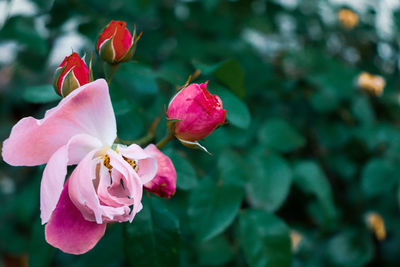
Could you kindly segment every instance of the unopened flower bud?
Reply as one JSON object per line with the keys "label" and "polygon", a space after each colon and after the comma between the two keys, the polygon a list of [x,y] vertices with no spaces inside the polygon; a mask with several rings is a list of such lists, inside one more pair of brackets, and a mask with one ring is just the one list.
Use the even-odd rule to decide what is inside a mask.
{"label": "unopened flower bud", "polygon": [[164,154],[154,145],[150,144],[144,149],[146,153],[156,158],[158,167],[157,173],[155,177],[149,182],[144,185],[145,189],[152,192],[157,195],[161,197],[169,198],[175,194],[176,188],[176,172],[173,164],[169,157]]}
{"label": "unopened flower bud", "polygon": [[85,62],[81,59],[77,53],[73,52],[70,56],[66,57],[65,58],[56,70],[54,77],[53,86],[57,94],[63,97],[67,96],[71,92],[77,88],[85,84],[89,83],[90,79],[90,71]]}
{"label": "unopened flower bud", "polygon": [[133,38],[129,31],[126,27],[126,22],[120,21],[111,21],[104,29],[100,35],[98,39],[96,48],[101,58],[105,61],[110,64],[116,64],[130,60],[133,55],[135,51],[137,41],[140,39],[140,35],[136,38],[136,27],[133,33]]}
{"label": "unopened flower bud", "polygon": [[220,125],[224,124],[226,115],[226,110],[224,110],[221,99],[216,95],[210,94],[207,89],[207,83],[201,84],[191,84],[178,92],[172,99],[169,104],[167,112],[167,119],[171,122],[169,126],[170,131],[180,140],[187,143],[195,142],[206,137]]}

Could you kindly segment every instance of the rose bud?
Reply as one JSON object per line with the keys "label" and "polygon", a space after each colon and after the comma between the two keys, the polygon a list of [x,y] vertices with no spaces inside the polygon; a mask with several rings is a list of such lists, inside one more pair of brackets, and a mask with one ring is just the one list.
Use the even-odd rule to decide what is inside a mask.
{"label": "rose bud", "polygon": [[206,88],[208,83],[204,83],[202,84],[191,84],[178,92],[172,99],[169,104],[167,112],[167,118],[169,121],[169,130],[185,145],[198,145],[197,140],[203,139],[216,129],[220,125],[224,124],[226,115],[226,110],[224,110],[221,99],[216,95],[210,94]]}
{"label": "rose bud", "polygon": [[158,196],[168,198],[175,194],[176,188],[176,172],[173,164],[169,157],[162,153],[154,144],[149,144],[144,150],[147,154],[151,156],[156,158],[158,167],[157,173],[155,177],[150,181],[144,185],[145,190],[152,192]]}
{"label": "rose bud", "polygon": [[65,58],[56,70],[54,75],[53,86],[57,94],[65,98],[69,93],[83,85],[89,83],[90,79],[90,71],[85,62],[81,59],[77,53],[73,52],[70,56],[66,57]]}
{"label": "rose bud", "polygon": [[104,29],[100,35],[98,39],[96,48],[101,58],[105,61],[110,64],[116,64],[130,60],[133,55],[135,51],[137,41],[139,40],[141,35],[136,38],[136,26],[133,33],[133,38],[129,31],[126,27],[126,22],[120,21],[111,21]]}

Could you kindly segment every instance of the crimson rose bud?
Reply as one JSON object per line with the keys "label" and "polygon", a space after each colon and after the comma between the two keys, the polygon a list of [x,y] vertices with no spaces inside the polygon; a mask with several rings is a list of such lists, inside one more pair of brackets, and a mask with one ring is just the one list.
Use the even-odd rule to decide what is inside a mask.
{"label": "crimson rose bud", "polygon": [[208,83],[204,83],[202,84],[191,84],[180,91],[173,97],[169,104],[167,112],[167,120],[174,121],[173,125],[170,129],[179,140],[184,144],[190,142],[195,142],[206,137],[220,125],[224,124],[226,114],[226,110],[224,110],[221,99],[216,95],[210,94],[206,88]]}
{"label": "crimson rose bud", "polygon": [[79,56],[77,53],[73,52],[70,56],[66,57],[65,58],[56,70],[54,75],[53,86],[57,94],[63,97],[67,96],[71,92],[75,89],[85,84],[89,83],[90,79],[90,71],[88,67],[85,63]]}
{"label": "crimson rose bud", "polygon": [[136,29],[133,33],[133,38],[129,31],[126,27],[126,22],[122,21],[111,21],[104,29],[100,35],[98,39],[96,48],[101,58],[105,61],[110,64],[116,64],[130,60],[133,55],[135,51],[136,43],[139,40],[140,36],[136,38]]}
{"label": "crimson rose bud", "polygon": [[150,155],[156,158],[158,168],[156,176],[149,182],[144,185],[145,189],[152,192],[158,196],[168,198],[175,194],[176,188],[176,172],[173,164],[169,157],[162,153],[154,144],[149,144],[144,150]]}

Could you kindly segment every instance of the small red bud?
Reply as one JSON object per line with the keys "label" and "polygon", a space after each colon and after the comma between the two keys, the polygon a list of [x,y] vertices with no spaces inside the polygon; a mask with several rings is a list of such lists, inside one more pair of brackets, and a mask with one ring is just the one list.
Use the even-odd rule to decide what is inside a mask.
{"label": "small red bud", "polygon": [[110,64],[116,64],[130,60],[133,55],[135,51],[136,44],[140,37],[140,36],[136,38],[136,34],[135,29],[133,33],[133,38],[129,31],[126,27],[126,23],[122,21],[111,21],[104,29],[100,35],[98,39],[96,48],[101,58],[105,61]]}
{"label": "small red bud", "polygon": [[89,83],[89,75],[90,71],[85,62],[81,59],[77,53],[73,52],[70,56],[66,57],[65,58],[56,70],[54,75],[53,86],[57,94],[63,97],[67,96],[71,92],[77,88],[85,84]]}

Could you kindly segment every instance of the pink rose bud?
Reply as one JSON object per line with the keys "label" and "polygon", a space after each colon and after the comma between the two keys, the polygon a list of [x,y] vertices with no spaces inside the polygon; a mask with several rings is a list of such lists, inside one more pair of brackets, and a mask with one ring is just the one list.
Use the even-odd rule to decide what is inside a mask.
{"label": "pink rose bud", "polygon": [[144,185],[145,189],[152,192],[158,196],[168,198],[175,194],[176,188],[176,172],[173,164],[169,157],[164,154],[154,145],[150,143],[144,150],[147,154],[151,156],[156,158],[158,166],[158,170],[156,176],[150,181]]}
{"label": "pink rose bud", "polygon": [[97,44],[96,48],[99,54],[102,59],[110,64],[116,64],[128,61],[133,55],[135,51],[137,41],[140,39],[140,34],[136,39],[136,27],[133,33],[133,38],[129,31],[126,27],[126,22],[120,21],[111,21],[105,28],[98,38]]}
{"label": "pink rose bud", "polygon": [[171,123],[170,129],[183,144],[197,141],[206,137],[220,125],[224,124],[226,115],[226,110],[224,110],[221,99],[216,95],[210,94],[206,88],[208,83],[204,83],[202,84],[191,84],[180,91],[173,97],[169,104],[167,112],[167,118]]}
{"label": "pink rose bud", "polygon": [[67,96],[69,93],[83,85],[89,83],[90,71],[85,62],[81,59],[77,53],[73,52],[70,56],[66,57],[65,58],[56,70],[53,82],[53,86],[57,94],[63,97]]}

